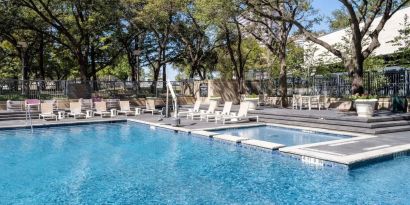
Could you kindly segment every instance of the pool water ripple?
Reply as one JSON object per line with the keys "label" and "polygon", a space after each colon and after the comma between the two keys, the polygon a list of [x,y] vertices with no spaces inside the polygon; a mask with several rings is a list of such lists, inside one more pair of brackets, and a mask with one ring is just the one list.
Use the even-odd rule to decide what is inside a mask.
{"label": "pool water ripple", "polygon": [[158,129],[154,131],[143,125],[133,124],[114,123],[91,125],[44,128],[36,129],[32,136],[27,130],[9,130],[0,132],[0,204],[44,204],[48,203],[61,204],[407,204],[410,200],[410,182],[408,178],[410,167],[410,157],[402,157],[395,160],[372,165],[350,171],[328,168],[321,168],[304,165],[298,161],[275,154],[254,150],[197,137]]}

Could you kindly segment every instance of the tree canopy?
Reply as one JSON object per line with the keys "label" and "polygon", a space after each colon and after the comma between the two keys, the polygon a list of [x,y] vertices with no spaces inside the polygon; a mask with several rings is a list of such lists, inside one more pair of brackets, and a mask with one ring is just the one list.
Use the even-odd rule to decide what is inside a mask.
{"label": "tree canopy", "polygon": [[[399,9],[408,4],[409,0],[376,0],[366,1],[338,0],[344,6],[333,12],[330,20],[330,31],[347,27],[350,33],[346,37],[345,49],[323,42],[314,31],[312,25],[324,20],[317,13],[310,0],[287,0],[281,1],[263,0],[85,0],[1,0],[0,8],[0,78],[23,79],[77,79],[83,81],[95,80],[112,76],[120,80],[152,80],[155,88],[156,81],[167,80],[167,68],[172,67],[178,70],[180,79],[206,79],[218,77],[237,80],[241,93],[247,92],[242,88],[247,72],[252,70],[271,73],[271,77],[279,77],[282,97],[284,103],[287,95],[286,80],[288,74],[308,77],[314,70],[305,67],[309,62],[308,56],[310,51],[303,47],[300,41],[311,41],[324,47],[331,53],[342,59],[342,65],[354,79],[354,92],[363,93],[363,67],[378,67],[382,60],[373,58],[366,61],[380,44],[378,37],[385,24]],[[402,44],[401,52],[407,52],[408,44],[407,19],[400,35],[391,43]],[[381,21],[375,22],[376,17],[381,17]],[[315,69],[316,74],[322,69]]]}

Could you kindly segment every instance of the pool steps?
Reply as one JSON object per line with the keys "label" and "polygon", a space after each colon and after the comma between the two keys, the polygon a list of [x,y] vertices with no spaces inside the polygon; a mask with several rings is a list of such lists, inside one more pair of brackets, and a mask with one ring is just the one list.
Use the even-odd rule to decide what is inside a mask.
{"label": "pool steps", "polygon": [[[299,160],[303,163],[315,166],[334,167],[345,169],[352,169],[373,163],[390,159],[394,159],[394,156],[407,156],[410,151],[410,144],[401,146],[385,147],[352,155],[346,155],[320,150],[313,150],[308,147],[332,144],[334,146],[338,146],[352,143],[356,141],[377,137],[377,136],[359,133],[353,133],[336,131],[332,131],[310,128],[302,128],[309,132],[320,132],[322,131],[330,134],[343,135],[349,135],[354,138],[349,138],[324,142],[286,147],[284,145],[263,141],[223,134],[219,134],[212,131],[224,129],[242,128],[260,126],[276,126],[276,124],[254,124],[246,126],[242,125],[234,125],[223,127],[203,129],[204,130],[192,130],[166,125],[162,125],[158,123],[152,123],[138,120],[130,119],[132,121],[156,126],[176,131],[180,131],[192,134],[192,135],[205,137],[226,142],[243,145],[265,150],[277,151],[283,155],[289,157]],[[279,125],[279,127],[294,129],[301,129],[301,127]]]}

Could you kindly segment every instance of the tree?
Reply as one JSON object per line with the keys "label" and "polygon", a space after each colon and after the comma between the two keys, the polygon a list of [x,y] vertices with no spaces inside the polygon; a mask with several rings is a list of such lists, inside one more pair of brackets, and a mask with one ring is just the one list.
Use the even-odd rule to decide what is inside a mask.
{"label": "tree", "polygon": [[166,88],[166,68],[167,64],[173,61],[179,54],[179,49],[180,47],[175,40],[172,32],[175,24],[175,20],[177,13],[181,10],[182,0],[175,1],[163,0],[149,0],[145,2],[144,7],[138,14],[138,18],[134,19],[138,24],[143,25],[147,32],[146,33],[144,41],[144,51],[145,59],[148,65],[152,69],[153,77],[153,82],[151,86],[151,91],[154,93],[160,72],[162,68],[163,87]]}
{"label": "tree", "polygon": [[[207,2],[206,4],[202,4],[202,8],[205,18],[211,20],[217,29],[217,38],[221,39],[221,44],[227,57],[230,59],[230,66],[223,69],[231,69],[239,87],[239,93],[241,94],[245,93],[244,87],[245,73],[247,62],[252,50],[244,47],[245,38],[244,29],[241,24],[240,14],[243,9],[240,1],[234,0],[212,0]],[[202,1],[206,0],[199,0]]]}
{"label": "tree", "polygon": [[117,23],[117,33],[119,40],[124,48],[126,53],[127,59],[130,69],[131,79],[133,82],[140,81],[141,71],[142,73],[141,64],[141,56],[143,55],[142,51],[143,51],[146,29],[139,21],[134,20],[138,18],[140,13],[144,7],[144,2],[139,0],[121,0],[120,10],[123,14]]}
{"label": "tree", "polygon": [[398,48],[395,52],[396,57],[397,55],[398,62],[395,62],[395,64],[404,65],[409,66],[410,62],[410,57],[409,59],[410,51],[410,24],[408,20],[408,16],[406,14],[403,20],[403,23],[401,23],[402,28],[398,30],[399,34],[398,36],[395,36],[393,40],[388,43],[390,43],[394,46],[398,47]]}
{"label": "tree", "polygon": [[345,9],[336,9],[331,13],[331,17],[328,20],[330,24],[330,30],[333,31],[334,31],[346,28],[349,26],[349,19],[346,13]]}
{"label": "tree", "polygon": [[183,52],[179,60],[178,64],[183,67],[189,67],[189,78],[193,79],[195,75],[198,75],[201,80],[207,79],[208,75],[207,73],[214,69],[208,65],[215,63],[215,58],[211,58],[215,55],[215,49],[220,46],[218,37],[213,39],[214,31],[212,22],[206,20],[201,18],[202,14],[200,10],[201,6],[207,2],[193,1],[188,1],[184,6],[180,13],[176,24],[173,31],[175,33],[177,40],[179,40],[183,46]]}
{"label": "tree", "polygon": [[[247,31],[250,33],[270,50],[272,54],[278,58],[280,67],[280,73],[279,78],[281,102],[283,107],[288,106],[287,97],[287,61],[288,45],[298,38],[296,34],[293,39],[291,37],[294,25],[294,21],[301,21],[311,9],[308,2],[299,0],[282,1],[270,0],[247,0],[246,4],[249,10],[243,14],[243,17],[250,22],[247,26]],[[278,16],[287,17],[288,21],[281,20]]]}
{"label": "tree", "polygon": [[[96,73],[114,62],[121,52],[122,48],[118,47],[112,32],[110,32],[117,21],[118,14],[117,3],[110,1],[97,0],[89,1],[79,1],[73,0],[63,1],[51,0],[47,1],[41,0],[12,0],[13,4],[21,8],[21,16],[17,20],[21,22],[27,29],[40,33],[53,39],[54,43],[67,49],[76,60],[79,68],[79,74],[82,81],[86,81],[91,79],[96,80]],[[38,27],[38,18],[50,28],[44,29]]]}
{"label": "tree", "polygon": [[[221,78],[226,79],[236,79],[239,83],[237,75],[238,70],[235,69],[234,61],[237,63],[236,59],[238,55],[238,52],[240,52],[247,55],[243,59],[244,62],[243,67],[243,73],[242,75],[243,79],[241,83],[243,84],[245,79],[245,72],[252,70],[265,70],[267,64],[267,60],[264,55],[264,50],[253,37],[244,37],[241,41],[240,51],[238,48],[237,43],[238,42],[234,42],[229,46],[232,47],[231,51],[225,47],[217,48],[218,58],[218,63],[216,66],[216,68],[219,73]],[[233,52],[233,55],[229,54],[229,52]],[[236,60],[232,60],[233,57]],[[244,93],[247,90],[243,90]]]}
{"label": "tree", "polygon": [[[394,0],[358,0],[339,0],[343,5],[349,20],[349,28],[351,32],[350,47],[351,53],[343,52],[334,45],[331,45],[313,34],[303,22],[302,20],[297,20],[290,18],[287,16],[276,16],[275,18],[294,23],[299,29],[306,39],[322,46],[335,56],[341,59],[345,68],[349,73],[352,79],[352,94],[364,94],[363,77],[364,63],[365,59],[369,57],[374,50],[380,46],[379,35],[387,21],[400,9],[410,1],[408,0],[402,0],[398,1]],[[367,37],[369,39],[369,43],[364,45]],[[379,15],[380,21],[376,22],[375,20]]]}

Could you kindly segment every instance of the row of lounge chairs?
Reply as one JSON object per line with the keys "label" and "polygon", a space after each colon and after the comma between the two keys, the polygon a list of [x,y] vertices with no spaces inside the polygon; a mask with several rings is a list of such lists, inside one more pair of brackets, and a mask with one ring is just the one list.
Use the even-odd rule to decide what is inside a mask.
{"label": "row of lounge chairs", "polygon": [[220,120],[224,125],[228,121],[234,122],[235,121],[239,121],[253,119],[259,120],[258,116],[249,116],[248,114],[249,106],[249,102],[241,102],[239,110],[237,113],[231,112],[232,102],[225,102],[222,112],[216,111],[217,105],[218,105],[217,101],[211,101],[209,105],[208,110],[200,110],[201,101],[196,101],[193,108],[186,111],[177,113],[179,117],[184,116],[188,119],[196,120],[195,119],[210,121],[214,121],[216,124]]}
{"label": "row of lounge chairs", "polygon": [[[96,115],[103,117],[113,117],[120,114],[128,115],[139,114],[138,110],[132,111],[130,107],[129,101],[119,101],[120,110],[107,110],[107,102],[94,102],[94,109],[86,108],[85,113],[81,103],[82,102],[70,102],[69,112],[63,114],[69,117],[73,117],[74,119],[83,118],[88,118],[93,117]],[[40,109],[41,113],[39,115],[39,119],[43,118],[44,119],[53,119],[58,120],[58,116],[55,111],[52,103],[40,103]],[[61,111],[57,111],[61,116]]]}

